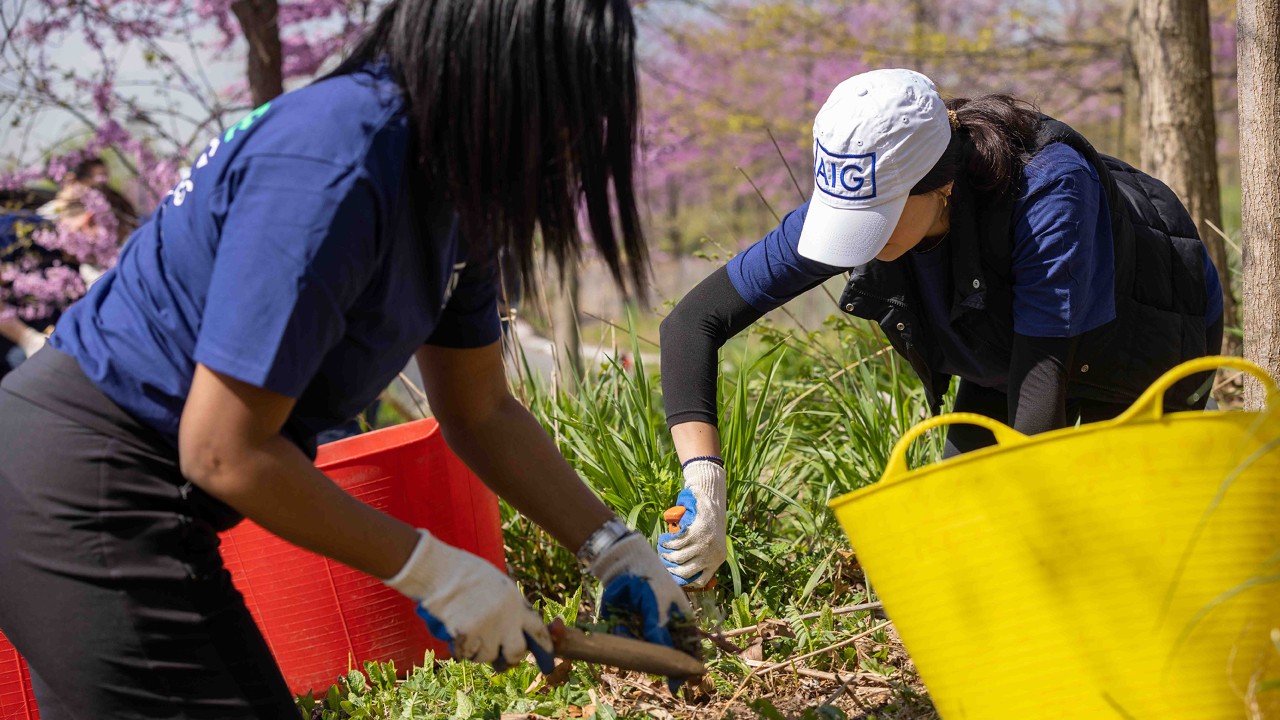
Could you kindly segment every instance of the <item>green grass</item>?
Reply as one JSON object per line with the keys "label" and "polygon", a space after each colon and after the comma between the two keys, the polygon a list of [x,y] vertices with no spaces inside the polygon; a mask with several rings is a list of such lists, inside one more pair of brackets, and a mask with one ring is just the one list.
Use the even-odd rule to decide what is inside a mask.
{"label": "green grass", "polygon": [[[867,611],[835,616],[830,608],[874,599],[826,503],[878,479],[899,436],[927,415],[923,388],[911,371],[873,327],[835,316],[819,328],[787,328],[764,321],[721,352],[720,428],[729,474],[730,559],[718,576],[717,599],[725,631],[769,622],[770,631],[738,638],[744,643],[754,637],[759,658],[772,662],[819,650],[875,627],[878,620]],[[893,639],[882,630],[870,635],[868,643],[820,654],[804,663],[813,670],[835,672],[858,670],[883,676],[894,691],[875,707],[856,709],[846,701],[826,704],[832,688],[781,673],[762,680],[742,657],[706,647],[711,672],[703,686],[676,699],[619,687],[615,674],[577,665],[564,684],[549,687],[529,664],[498,675],[485,666],[426,658],[406,675],[391,666],[368,664],[318,699],[302,701],[305,715],[320,718],[500,718],[520,713],[541,717],[652,717],[656,709],[675,717],[736,716],[814,720],[854,716],[860,718],[936,718],[894,649]],[[573,392],[546,384],[527,371],[512,379],[514,391],[534,412],[570,462],[608,505],[654,540],[661,529],[661,512],[673,502],[681,484],[676,456],[667,430],[656,368],[645,366],[641,351],[653,352],[635,336],[657,337],[651,321],[626,339],[637,366],[629,372],[612,362],[588,370]],[[544,615],[569,619],[593,611],[597,587],[587,584],[571,555],[525,518],[503,506],[508,565],[529,598],[539,598]],[[1223,187],[1223,229],[1236,245],[1239,241],[1239,187]],[[915,443],[908,455],[913,467],[940,457],[942,437],[938,432]],[[591,340],[611,343],[620,335],[614,327],[591,322]],[[1258,691],[1280,692],[1279,680],[1267,680]],[[384,405],[378,426],[396,422]],[[1232,270],[1238,275],[1238,253],[1232,252]]]}
{"label": "green grass", "polygon": [[[718,576],[717,598],[725,630],[778,620],[759,642],[758,658],[771,662],[818,650],[871,628],[879,621],[866,611],[834,617],[830,608],[871,600],[865,581],[827,504],[832,498],[878,479],[897,437],[928,414],[919,381],[872,330],[835,317],[818,330],[786,329],[765,322],[722,351],[720,428],[729,477],[730,558]],[[579,665],[565,684],[552,689],[540,684],[530,664],[502,674],[468,663],[428,661],[398,679],[394,668],[368,665],[321,698],[303,703],[307,713],[324,718],[500,718],[503,714],[528,713],[543,717],[568,717],[578,708],[593,707],[599,717],[647,717],[646,701],[679,718],[731,710],[744,716],[843,717],[846,711],[827,704],[812,687],[793,674],[778,673],[760,680],[742,658],[706,645],[711,672],[702,687],[661,704],[658,696],[632,697],[606,673]],[[678,463],[666,423],[656,369],[645,365],[634,333],[629,341],[636,367],[628,371],[612,361],[588,370],[572,391],[554,388],[527,371],[512,379],[513,391],[531,408],[571,464],[610,507],[654,540],[662,528],[661,512],[672,504],[681,486]],[[587,584],[571,555],[525,518],[503,506],[508,565],[529,598],[540,598],[547,617],[593,611],[598,588]],[[919,697],[892,638],[879,631],[862,644],[820,654],[804,664],[811,669],[830,672],[859,671],[882,674],[893,688],[875,717],[933,718],[927,699]],[[911,452],[914,463],[938,457],[940,437],[918,442]],[[782,702],[779,687],[791,687],[795,697]]]}

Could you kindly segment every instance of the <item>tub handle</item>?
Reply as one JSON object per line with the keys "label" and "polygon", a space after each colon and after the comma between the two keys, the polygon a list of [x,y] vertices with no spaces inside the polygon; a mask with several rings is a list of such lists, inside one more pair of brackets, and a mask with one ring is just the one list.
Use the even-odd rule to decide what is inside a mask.
{"label": "tub handle", "polygon": [[979,426],[992,432],[995,437],[997,446],[1011,446],[1025,441],[1027,436],[994,419],[975,413],[959,412],[935,416],[912,427],[903,435],[893,448],[882,479],[904,474],[909,471],[906,458],[907,449],[912,443],[926,432],[941,427],[956,424],[966,424]]}
{"label": "tub handle", "polygon": [[1124,412],[1112,421],[1116,425],[1143,420],[1160,420],[1164,415],[1164,396],[1168,389],[1181,380],[1197,373],[1214,370],[1220,367],[1229,367],[1251,375],[1261,382],[1266,392],[1268,407],[1275,407],[1280,399],[1280,388],[1272,377],[1264,370],[1253,362],[1238,357],[1216,356],[1206,356],[1185,362],[1169,370],[1159,378]]}

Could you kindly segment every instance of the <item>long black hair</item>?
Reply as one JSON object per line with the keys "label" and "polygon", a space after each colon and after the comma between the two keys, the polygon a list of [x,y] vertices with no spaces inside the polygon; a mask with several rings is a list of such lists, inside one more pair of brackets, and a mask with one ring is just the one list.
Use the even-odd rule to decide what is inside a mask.
{"label": "long black hair", "polygon": [[533,277],[535,230],[540,230],[541,243],[561,268],[578,258],[583,245],[580,218],[589,226],[592,243],[620,285],[644,294],[647,254],[638,214],[633,176],[639,106],[635,60],[635,28],[627,0],[392,0],[345,61],[331,75],[351,74],[375,60],[385,60],[402,88],[414,130],[418,167],[432,192],[442,192],[454,207],[466,237],[512,253],[527,281]]}
{"label": "long black hair", "polygon": [[926,176],[911,189],[910,195],[925,194],[963,176],[974,189],[985,193],[1002,194],[1010,190],[1022,171],[1034,146],[1041,116],[1038,110],[1030,103],[1006,94],[992,94],[973,98],[956,98],[946,101],[947,109],[955,115],[951,141],[939,160]]}

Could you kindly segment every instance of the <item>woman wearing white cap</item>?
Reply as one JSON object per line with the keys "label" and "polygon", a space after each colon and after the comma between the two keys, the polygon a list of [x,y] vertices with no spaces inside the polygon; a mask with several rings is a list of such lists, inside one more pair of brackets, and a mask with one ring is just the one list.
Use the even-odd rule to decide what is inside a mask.
{"label": "woman wearing white cap", "polygon": [[[689,292],[661,326],[663,386],[668,418],[685,475],[680,530],[660,537],[659,550],[677,583],[706,585],[726,556],[726,479],[716,425],[717,348],[764,314],[841,272],[850,271],[840,302],[843,312],[875,321],[920,376],[935,413],[954,375],[959,378],[955,410],[982,413],[1030,434],[1115,416],[1165,370],[1187,359],[1218,351],[1222,339],[1222,290],[1215,270],[1186,211],[1167,186],[1116,159],[1097,153],[1077,131],[1004,94],[943,102],[929,78],[909,70],[879,70],[852,77],[836,87],[814,122],[814,192],[811,200],[787,215],[778,227]],[[946,453],[950,456],[992,443],[990,434],[976,427],[956,426],[949,429]],[[1165,402],[1176,408],[1204,407],[1203,378],[1192,378],[1171,390]]]}

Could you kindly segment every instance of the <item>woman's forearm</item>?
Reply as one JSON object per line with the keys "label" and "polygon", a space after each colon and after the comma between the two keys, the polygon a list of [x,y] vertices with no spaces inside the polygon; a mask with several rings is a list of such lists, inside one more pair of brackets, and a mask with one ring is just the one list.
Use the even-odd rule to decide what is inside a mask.
{"label": "woman's forearm", "polygon": [[671,432],[673,440],[680,462],[684,463],[693,458],[709,456],[719,457],[721,450],[720,438],[716,426],[705,422],[692,421],[678,424],[671,427]]}
{"label": "woman's forearm", "polygon": [[450,447],[486,485],[520,512],[548,531],[554,538],[575,553],[591,534],[614,515],[585,484],[565,460],[550,437],[527,409],[509,395],[488,415],[462,426],[441,423],[441,428]]}
{"label": "woman's forearm", "polygon": [[248,384],[198,364],[179,426],[179,456],[182,474],[194,484],[283,539],[379,578],[391,578],[402,568],[419,538],[414,528],[353,498],[322,474],[296,446],[281,436],[279,431],[294,406],[294,400]]}
{"label": "woman's forearm", "polygon": [[184,473],[196,485],[272,533],[292,543],[379,578],[390,578],[405,564],[418,538],[416,529],[352,497],[314,467],[307,457],[292,443],[278,435],[256,446],[231,448],[212,443],[201,449],[189,445],[183,461]]}
{"label": "woman's forearm", "polygon": [[28,333],[36,331],[17,317],[0,320],[0,335],[15,344],[21,344]]}
{"label": "woman's forearm", "polygon": [[1067,423],[1066,408],[1069,372],[1079,338],[1048,338],[1032,337],[1016,334],[1012,349],[1008,390],[1010,424],[1017,430],[1026,434],[1036,434],[1064,427]]}

